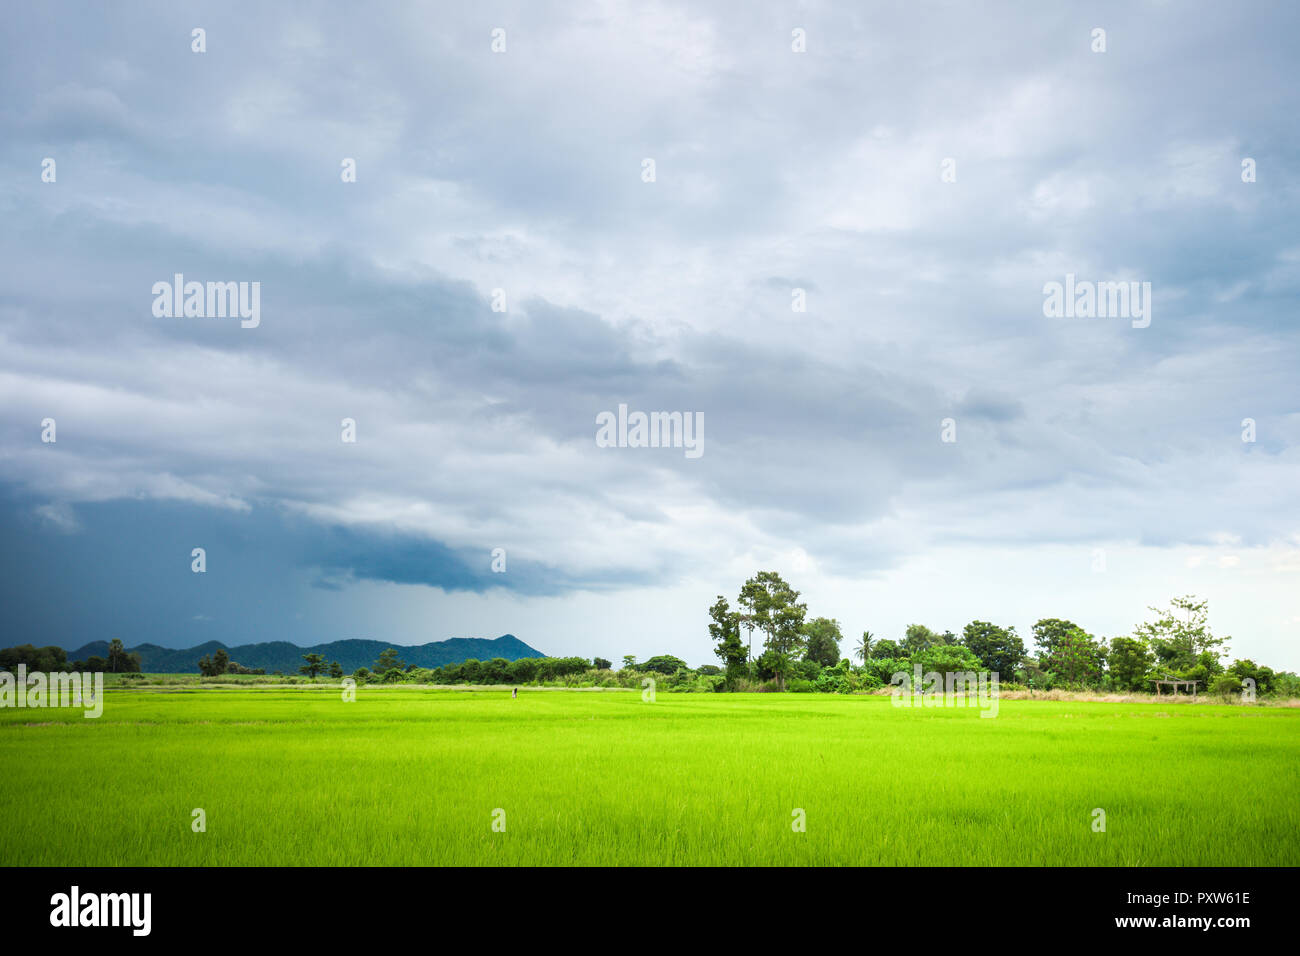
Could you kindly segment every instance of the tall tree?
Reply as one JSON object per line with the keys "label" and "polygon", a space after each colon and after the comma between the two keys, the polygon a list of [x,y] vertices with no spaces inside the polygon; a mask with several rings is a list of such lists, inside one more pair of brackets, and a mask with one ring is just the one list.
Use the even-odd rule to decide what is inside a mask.
{"label": "tall tree", "polygon": [[731,687],[744,670],[748,657],[748,650],[741,640],[740,634],[742,614],[730,610],[730,606],[725,597],[719,595],[709,612],[711,621],[709,628],[710,635],[715,642],[714,652],[724,663],[726,670],[727,687]]}
{"label": "tall tree", "polygon": [[973,621],[964,627],[961,644],[971,650],[980,660],[986,670],[996,672],[1005,680],[1011,680],[1025,658],[1025,647],[1021,638],[1017,635],[1014,627],[1001,627],[987,622]]}
{"label": "tall tree", "polygon": [[864,663],[871,658],[874,642],[874,636],[870,631],[864,630],[862,637],[856,646],[855,651],[857,657]]}
{"label": "tall tree", "polygon": [[918,624],[910,624],[906,629],[905,636],[902,642],[903,649],[909,656],[939,645],[947,643],[943,637],[926,626]]}
{"label": "tall tree", "polygon": [[768,623],[771,604],[771,596],[764,577],[773,572],[761,572],[749,580],[742,586],[738,599],[741,621],[748,633],[748,658],[753,661],[752,646],[752,636],[755,629],[766,632]]}
{"label": "tall tree", "polygon": [[840,626],[837,620],[823,617],[818,617],[803,624],[802,631],[805,648],[804,652],[805,660],[815,661],[824,667],[832,667],[839,663],[840,657],[839,647],[842,637]]}
{"label": "tall tree", "polygon": [[1108,668],[1113,684],[1117,689],[1128,690],[1151,689],[1145,680],[1155,659],[1146,638],[1121,637],[1112,638],[1108,660]]}
{"label": "tall tree", "polygon": [[1231,637],[1215,638],[1208,623],[1208,602],[1196,599],[1194,595],[1172,598],[1169,609],[1149,608],[1159,616],[1154,622],[1146,622],[1136,627],[1134,636],[1148,640],[1162,667],[1177,672],[1190,670],[1200,662],[1202,655],[1208,653],[1215,665],[1223,652],[1227,651],[1226,643]]}
{"label": "tall tree", "polygon": [[786,674],[797,653],[802,650],[804,643],[802,628],[807,611],[806,603],[798,602],[799,594],[776,572],[760,572],[745,585],[741,597],[749,596],[757,610],[756,617],[759,628],[765,632],[764,648],[771,653],[778,685],[784,690]]}
{"label": "tall tree", "polygon": [[1100,679],[1107,651],[1104,642],[1098,641],[1073,622],[1060,619],[1041,619],[1033,625],[1033,634],[1035,642],[1041,650],[1039,665],[1053,672],[1066,683],[1076,685],[1096,683]]}
{"label": "tall tree", "polygon": [[895,641],[888,639],[880,639],[874,643],[873,650],[873,656],[877,659],[898,659],[906,657],[907,655],[903,648]]}
{"label": "tall tree", "polygon": [[326,663],[325,658],[321,654],[313,652],[303,655],[304,664],[300,666],[299,671],[309,677],[314,678],[323,672],[326,667]]}
{"label": "tall tree", "polygon": [[404,662],[400,660],[398,653],[395,649],[390,647],[381,652],[375,663],[375,672],[381,674],[395,668],[400,670],[405,668]]}
{"label": "tall tree", "polygon": [[118,638],[113,638],[109,645],[108,658],[109,670],[115,673],[122,672],[139,671],[139,664],[132,661],[132,655],[127,654],[122,641]]}

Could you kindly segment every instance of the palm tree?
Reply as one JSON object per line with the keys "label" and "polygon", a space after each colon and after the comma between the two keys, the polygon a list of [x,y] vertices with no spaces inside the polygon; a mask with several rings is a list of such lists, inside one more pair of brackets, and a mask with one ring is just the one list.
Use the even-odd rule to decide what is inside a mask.
{"label": "palm tree", "polygon": [[858,657],[865,664],[866,660],[870,658],[872,649],[874,642],[874,637],[870,631],[864,631],[862,637],[855,650]]}

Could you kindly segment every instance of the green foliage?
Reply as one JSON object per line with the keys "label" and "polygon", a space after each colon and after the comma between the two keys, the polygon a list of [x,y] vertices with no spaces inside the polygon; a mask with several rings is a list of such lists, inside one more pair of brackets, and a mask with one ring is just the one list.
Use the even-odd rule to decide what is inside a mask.
{"label": "green foliage", "polygon": [[932,647],[946,643],[945,638],[923,625],[917,624],[911,624],[906,628],[905,637],[902,643],[902,649],[909,657]]}
{"label": "green foliage", "polygon": [[875,643],[872,655],[873,659],[886,660],[893,660],[905,658],[907,655],[903,648],[895,641],[888,639],[881,639]]}
{"label": "green foliage", "polygon": [[804,640],[804,659],[814,661],[826,667],[833,666],[840,660],[839,645],[843,638],[838,621],[824,617],[818,617],[803,624],[802,633]]}
{"label": "green foliage", "polygon": [[775,680],[781,664],[779,656],[775,651],[768,650],[761,653],[754,663],[755,674],[762,681]]}
{"label": "green foliage", "polygon": [[1266,695],[1272,693],[1276,687],[1278,675],[1269,667],[1256,665],[1252,660],[1236,660],[1226,669],[1226,673],[1235,676],[1244,682],[1249,679],[1254,681],[1257,695]]}
{"label": "green foliage", "polygon": [[29,672],[60,672],[66,669],[67,659],[65,649],[55,646],[35,647],[30,643],[0,650],[0,670],[15,672],[20,664],[24,665]]}
{"label": "green foliage", "polygon": [[308,653],[303,656],[304,664],[300,666],[299,671],[310,678],[315,678],[325,671],[327,664],[323,656],[318,653]]}
{"label": "green foliage", "polygon": [[1143,638],[1117,637],[1111,640],[1108,661],[1108,670],[1113,688],[1120,690],[1149,690],[1151,686],[1147,679],[1155,659],[1147,640]]}
{"label": "green foliage", "polygon": [[488,684],[495,684],[506,683],[510,681],[510,662],[503,658],[497,657],[482,663],[479,670],[479,681]]}
{"label": "green foliage", "polygon": [[973,621],[964,627],[961,643],[973,653],[987,671],[996,672],[1010,680],[1023,663],[1025,656],[1025,648],[1022,639],[1017,635],[1014,627],[1003,627],[987,622]]}
{"label": "green foliage", "polygon": [[733,686],[747,671],[748,651],[740,638],[741,622],[741,614],[730,610],[728,603],[720,594],[710,610],[709,632],[715,643],[714,652],[723,662],[726,668],[726,685]]}
{"label": "green foliage", "polygon": [[1094,685],[1100,682],[1103,673],[1107,650],[1104,642],[1098,641],[1073,622],[1060,619],[1040,619],[1033,627],[1034,640],[1041,651],[1039,666],[1055,675],[1055,683],[1063,683],[1072,687]]}
{"label": "green foliage", "polygon": [[882,680],[879,676],[874,673],[864,672],[856,676],[857,688],[864,691],[868,691],[877,689],[886,686],[887,682]]}
{"label": "green foliage", "polygon": [[799,594],[776,572],[764,571],[757,574],[742,586],[739,602],[747,619],[765,635],[764,648],[771,652],[778,683],[783,683],[783,675],[789,664],[803,649],[803,625],[807,610],[806,604],[798,601]]}
{"label": "green foliage", "polygon": [[670,655],[656,655],[640,665],[638,670],[670,675],[680,670],[688,669],[686,663],[680,659]]}
{"label": "green foliage", "polygon": [[1208,689],[1211,694],[1221,697],[1226,700],[1240,698],[1243,687],[1242,679],[1234,674],[1225,673],[1213,678]]}
{"label": "green foliage", "polygon": [[1271,696],[1291,699],[1300,698],[1300,676],[1292,672],[1273,672],[1270,681],[1270,692]]}
{"label": "green foliage", "polygon": [[378,673],[385,673],[392,669],[404,669],[405,665],[400,659],[397,649],[389,647],[380,653],[374,665],[374,670]]}
{"label": "green foliage", "polygon": [[204,655],[198,662],[198,667],[201,675],[207,677],[216,677],[225,674],[229,667],[229,661],[224,651],[219,650],[215,656],[211,657]]}
{"label": "green foliage", "polygon": [[914,666],[919,664],[923,673],[934,672],[941,673],[978,672],[983,669],[982,662],[969,648],[961,645],[938,644],[912,655],[909,662]]}
{"label": "green foliage", "polygon": [[458,682],[475,683],[482,683],[482,665],[480,661],[470,658],[458,665],[449,665],[444,669],[448,674],[457,673],[456,679]]}
{"label": "green foliage", "polygon": [[538,669],[537,658],[522,658],[511,663],[506,671],[510,683],[529,683],[536,678]]}
{"label": "green foliage", "polygon": [[1218,672],[1216,666],[1222,653],[1227,651],[1226,643],[1230,637],[1219,638],[1214,636],[1208,622],[1208,602],[1198,600],[1192,595],[1172,598],[1169,609],[1149,608],[1158,615],[1156,621],[1140,624],[1135,631],[1135,636],[1146,639],[1156,654],[1158,669],[1183,676],[1193,670],[1210,675]]}
{"label": "green foliage", "polygon": [[114,673],[137,672],[141,671],[140,655],[132,653],[127,653],[120,639],[114,638],[110,644],[107,659],[109,671]]}
{"label": "green foliage", "polygon": [[885,686],[891,683],[894,674],[901,671],[910,671],[910,664],[905,658],[887,658],[875,657],[866,661],[861,670],[865,678],[875,681],[875,686]]}
{"label": "green foliage", "polygon": [[612,662],[606,659],[599,657],[594,657],[592,663],[593,668],[599,670],[607,670],[612,668]]}

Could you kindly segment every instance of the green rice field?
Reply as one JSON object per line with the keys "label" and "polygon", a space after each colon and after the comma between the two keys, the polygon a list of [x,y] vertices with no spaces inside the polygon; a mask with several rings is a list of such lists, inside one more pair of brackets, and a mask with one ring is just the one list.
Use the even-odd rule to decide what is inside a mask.
{"label": "green rice field", "polygon": [[[524,689],[442,690],[397,686],[360,686],[356,702],[344,702],[337,687],[110,687],[101,719],[84,719],[79,710],[0,710],[0,865],[915,865],[1299,865],[1300,857],[1300,710],[1270,707],[1003,700],[995,719],[966,708],[895,708],[887,697],[784,694],[661,694],[650,704],[639,693]],[[191,828],[195,808],[204,810],[206,831]],[[1105,832],[1094,832],[1095,809],[1105,812]]]}

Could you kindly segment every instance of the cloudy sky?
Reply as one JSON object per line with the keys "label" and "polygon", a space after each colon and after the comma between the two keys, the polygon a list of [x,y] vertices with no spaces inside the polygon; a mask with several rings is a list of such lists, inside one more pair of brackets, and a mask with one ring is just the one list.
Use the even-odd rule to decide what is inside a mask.
{"label": "cloudy sky", "polygon": [[[711,657],[706,608],[759,569],[777,569],[850,635],[898,636],[910,621],[956,631],[973,618],[1028,628],[1040,616],[1070,617],[1098,636],[1124,635],[1174,594],[1200,594],[1235,655],[1300,669],[1300,387],[1297,13],[1290,4],[744,3],[257,4],[24,4],[10,11],[0,47],[0,587],[2,643],[323,641],[364,636],[402,644],[509,632],[550,654]],[[598,447],[595,417],[619,407],[703,415],[703,455],[672,448]],[[187,281],[260,282],[260,320],[155,316],[153,285],[180,272]],[[1150,326],[1121,317],[1046,317],[1044,284],[1077,280],[1151,282]],[[206,549],[206,573],[191,572],[193,548]]]}

